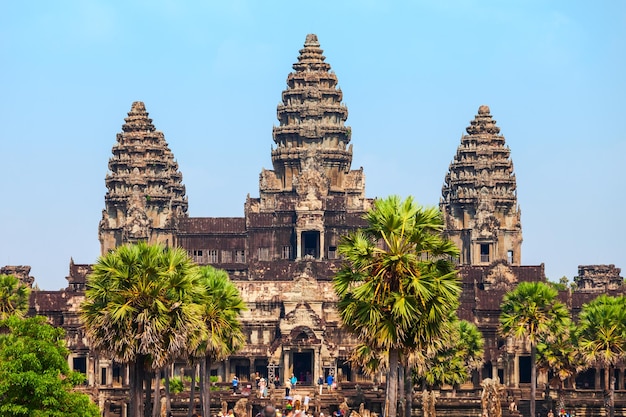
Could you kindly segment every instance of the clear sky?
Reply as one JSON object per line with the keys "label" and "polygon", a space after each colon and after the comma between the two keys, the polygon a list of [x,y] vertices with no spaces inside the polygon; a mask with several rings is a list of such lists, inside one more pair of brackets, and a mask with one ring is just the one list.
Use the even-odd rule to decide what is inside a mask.
{"label": "clear sky", "polygon": [[614,263],[626,271],[625,178],[626,148],[626,1],[378,1],[371,0],[263,1],[115,1],[0,1],[0,265],[30,265],[40,289],[65,288],[69,261],[92,264],[100,253],[96,230],[104,207],[105,177],[112,147],[133,101],[144,101],[157,129],[163,131],[183,173],[191,216],[242,216],[246,195],[258,196],[258,176],[262,168],[271,168],[272,129],[285,81],[308,33],[316,33],[343,91],[354,148],[353,168],[365,167],[367,196],[412,195],[424,205],[438,204],[444,177],[465,129],[481,104],[488,104],[511,150],[517,179],[524,238],[521,261],[528,265],[545,264],[548,278],[575,277],[578,264]]}

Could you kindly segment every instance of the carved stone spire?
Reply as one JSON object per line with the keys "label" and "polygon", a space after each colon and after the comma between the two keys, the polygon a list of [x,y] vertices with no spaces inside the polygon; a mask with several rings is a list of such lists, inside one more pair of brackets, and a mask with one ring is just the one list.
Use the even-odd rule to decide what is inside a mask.
{"label": "carved stone spire", "polygon": [[362,225],[362,215],[372,204],[365,196],[365,180],[362,169],[350,170],[352,158],[351,129],[345,125],[348,114],[346,106],[342,104],[342,92],[337,86],[337,78],[326,61],[316,35],[309,34],[287,79],[287,87],[282,94],[282,100],[277,109],[277,117],[280,123],[273,128],[273,138],[276,145],[271,154],[274,170],[263,170],[260,175],[260,199],[247,198],[245,209],[247,223],[256,224],[254,232],[271,231],[272,236],[279,236],[275,247],[264,249],[250,255],[252,260],[266,260],[278,254],[284,259],[307,260],[328,258],[335,259],[338,242],[348,224],[355,227]]}
{"label": "carved stone spire", "polygon": [[282,103],[278,105],[277,114],[280,125],[273,128],[273,138],[278,147],[272,151],[272,160],[276,174],[283,184],[285,190],[292,190],[294,186],[293,180],[305,169],[304,165],[318,165],[333,186],[342,187],[345,175],[349,172],[352,156],[352,148],[347,148],[351,135],[351,129],[344,124],[347,119],[348,113],[346,106],[342,104],[342,92],[337,86],[337,76],[330,70],[330,66],[326,61],[316,35],[308,34],[297,61],[293,66],[294,71],[287,76],[287,88],[282,95]]}
{"label": "carved stone spire", "polygon": [[492,117],[488,106],[479,106],[478,113],[467,128],[467,135],[462,136],[461,143],[445,178],[440,206],[445,218],[448,236],[461,248],[461,264],[488,264],[498,260],[504,260],[514,265],[519,265],[521,261],[521,245],[522,239],[520,211],[518,207],[516,191],[516,181],[509,149],[505,144],[505,140]]}
{"label": "carved stone spire", "polygon": [[142,240],[166,244],[173,244],[173,233],[180,217],[186,217],[188,205],[181,173],[162,132],[156,130],[149,117],[143,102],[134,102],[122,128],[122,132],[117,134],[117,141],[112,150],[113,155],[109,161],[109,171],[105,180],[107,191],[105,198],[105,207],[99,227],[99,237],[103,254],[109,250],[127,242]]}

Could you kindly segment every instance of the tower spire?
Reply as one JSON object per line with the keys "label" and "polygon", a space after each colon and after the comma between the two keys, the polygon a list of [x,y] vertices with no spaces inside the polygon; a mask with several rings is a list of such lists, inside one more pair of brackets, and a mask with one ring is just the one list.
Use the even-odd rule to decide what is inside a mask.
{"label": "tower spire", "polygon": [[188,205],[181,173],[162,132],[156,130],[143,102],[138,101],[133,103],[122,127],[122,132],[117,134],[117,141],[112,150],[113,154],[109,161],[109,172],[106,177],[105,182],[107,189],[102,219],[99,225],[99,236],[102,254],[124,243],[142,240],[166,244],[173,244],[173,232],[180,217],[186,216]]}
{"label": "tower spire", "polygon": [[349,171],[352,158],[352,148],[347,148],[351,135],[351,129],[345,125],[348,115],[348,109],[342,103],[342,91],[337,87],[338,81],[329,64],[325,62],[325,58],[316,35],[308,34],[291,73],[287,76],[287,89],[282,92],[282,101],[277,108],[277,115],[280,125],[273,128],[273,139],[277,146],[272,152],[272,162],[277,175],[282,181],[286,190],[292,189],[294,179],[312,162],[320,167],[333,184],[341,185],[347,172]]}
{"label": "tower spire", "polygon": [[466,129],[467,135],[462,136],[461,143],[451,164],[442,189],[441,210],[445,218],[447,233],[461,250],[461,264],[488,264],[498,260],[504,260],[514,265],[521,264],[521,244],[522,240],[521,215],[518,207],[516,189],[516,180],[510,155],[510,150],[505,144],[505,139],[491,114],[488,106],[483,105],[478,108],[478,113]]}

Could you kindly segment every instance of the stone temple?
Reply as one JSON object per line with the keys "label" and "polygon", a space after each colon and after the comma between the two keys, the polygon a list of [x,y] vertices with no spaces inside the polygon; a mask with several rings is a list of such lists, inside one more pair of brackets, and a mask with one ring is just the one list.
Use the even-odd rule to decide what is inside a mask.
{"label": "stone temple", "polygon": [[[372,380],[348,362],[355,341],[342,330],[331,280],[340,262],[336,250],[341,236],[363,225],[362,215],[372,206],[373,200],[365,195],[364,169],[352,170],[352,129],[345,124],[348,114],[336,76],[325,59],[316,35],[308,35],[288,79],[276,112],[280,124],[273,129],[272,170],[262,170],[259,177],[259,198],[246,198],[243,217],[219,218],[194,218],[187,215],[188,204],[182,175],[163,133],[156,129],[142,101],[133,103],[112,150],[106,182],[107,191],[98,233],[102,254],[126,242],[145,241],[184,247],[197,264],[210,264],[227,271],[240,290],[248,306],[243,318],[247,344],[242,351],[213,367],[212,371],[225,385],[235,374],[245,383],[254,380],[254,374],[281,381],[295,373],[302,387],[313,395],[315,383],[320,376],[335,375],[340,390],[314,397],[316,409],[331,412],[345,398],[356,409],[362,403],[371,410],[380,411],[384,374]],[[475,372],[471,382],[460,387],[466,401],[450,398],[444,386],[438,406],[448,415],[480,416],[480,382],[485,378],[498,378],[507,388],[507,398],[527,399],[530,383],[530,358],[528,348],[500,338],[496,333],[502,296],[522,281],[546,281],[543,265],[524,266],[521,259],[522,227],[516,191],[516,181],[510,151],[488,107],[483,105],[470,123],[445,176],[440,206],[445,219],[447,236],[460,247],[459,274],[463,287],[459,317],[477,324],[485,337],[485,365]],[[52,323],[65,328],[71,353],[70,366],[88,375],[88,387],[106,412],[125,415],[125,388],[128,383],[128,370],[91,350],[78,321],[78,308],[84,297],[85,282],[92,266],[70,262],[67,288],[62,291],[32,291],[30,314],[46,315]],[[599,293],[624,293],[621,271],[613,265],[580,266],[576,291],[561,291],[560,296],[575,313]],[[602,389],[601,371],[593,369],[579,375],[578,385],[592,391]],[[226,403],[231,407],[238,399],[225,391],[215,396],[215,409]],[[32,282],[28,267],[4,269]],[[581,415],[603,405],[593,394]],[[617,389],[624,389],[624,366],[616,368]],[[251,417],[264,402],[250,398],[248,413]],[[179,362],[170,369],[176,376],[188,371],[188,365]],[[417,394],[414,400],[414,413],[422,415]],[[549,384],[548,375],[542,375],[539,383]]]}

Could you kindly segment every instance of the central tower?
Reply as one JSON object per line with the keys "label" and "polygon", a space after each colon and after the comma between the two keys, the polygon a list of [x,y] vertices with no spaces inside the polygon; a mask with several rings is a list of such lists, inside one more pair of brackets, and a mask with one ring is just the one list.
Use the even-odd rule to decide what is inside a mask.
{"label": "central tower", "polygon": [[[266,227],[272,227],[283,242],[279,245],[264,249],[260,247],[257,253],[249,253],[258,260],[285,259],[334,259],[339,237],[344,231],[360,223],[360,215],[369,208],[370,203],[365,197],[364,176],[362,170],[351,170],[352,152],[350,127],[346,126],[348,111],[342,100],[342,92],[338,85],[337,77],[326,62],[316,34],[309,34],[287,79],[287,87],[282,94],[282,101],[277,108],[278,126],[273,127],[273,139],[276,147],[272,149],[273,170],[263,170],[260,175],[260,199],[248,199],[246,206],[247,225],[250,231],[256,229],[260,233],[258,243],[251,232],[250,246],[264,245],[260,236]],[[271,214],[273,221],[255,229],[255,215]]]}

